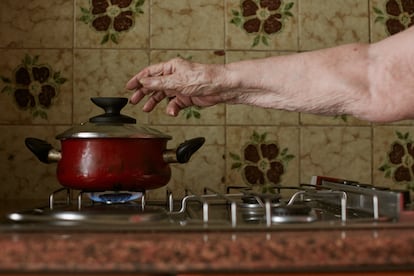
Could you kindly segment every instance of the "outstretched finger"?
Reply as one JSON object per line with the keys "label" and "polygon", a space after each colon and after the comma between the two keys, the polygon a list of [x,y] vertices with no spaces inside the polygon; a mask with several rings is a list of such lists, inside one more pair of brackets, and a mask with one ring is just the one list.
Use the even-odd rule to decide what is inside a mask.
{"label": "outstretched finger", "polygon": [[162,91],[156,91],[149,97],[143,108],[144,111],[147,112],[152,111],[159,102],[160,102],[166,97],[164,92]]}
{"label": "outstretched finger", "polygon": [[145,96],[145,95],[141,90],[137,90],[137,91],[132,94],[134,95],[131,95],[130,99],[130,103],[135,104],[136,104],[142,100]]}
{"label": "outstretched finger", "polygon": [[135,90],[131,97],[130,98],[130,103],[135,104],[136,104],[142,100],[145,96],[150,94],[154,92],[153,90],[150,90],[142,87],[142,88]]}
{"label": "outstretched finger", "polygon": [[144,76],[144,72],[142,70],[141,72],[137,74],[128,81],[126,85],[126,89],[131,90],[136,89],[140,89],[142,86],[141,82],[140,84],[140,79]]}
{"label": "outstretched finger", "polygon": [[166,108],[166,113],[171,116],[177,116],[181,110],[192,105],[191,99],[190,98],[174,97],[170,99]]}
{"label": "outstretched finger", "polygon": [[172,67],[168,62],[166,63],[160,63],[152,65],[149,66],[145,68],[138,73],[129,80],[126,85],[126,89],[138,89],[142,86],[141,79],[150,77],[154,77],[158,76],[167,75],[172,73]]}

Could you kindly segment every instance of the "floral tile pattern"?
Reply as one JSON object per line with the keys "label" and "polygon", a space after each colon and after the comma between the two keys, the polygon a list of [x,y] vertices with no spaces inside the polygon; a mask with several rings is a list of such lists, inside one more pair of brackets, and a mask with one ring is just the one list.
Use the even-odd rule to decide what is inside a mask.
{"label": "floral tile pattern", "polygon": [[75,33],[75,46],[83,48],[120,48],[124,47],[143,48],[148,47],[149,33],[147,25],[149,21],[148,1],[142,0],[76,0],[75,12],[76,16]]}
{"label": "floral tile pattern", "polygon": [[95,30],[103,33],[103,37],[100,44],[106,43],[110,40],[117,44],[120,34],[134,27],[135,22],[135,18],[139,14],[143,14],[142,6],[146,0],[91,0],[89,8],[81,7],[81,14],[80,20],[86,24],[88,24]]}
{"label": "floral tile pattern", "polygon": [[253,49],[284,50],[293,50],[297,49],[297,4],[298,0],[268,0],[264,1],[254,0],[229,0],[227,7],[227,16],[229,20],[227,23],[227,38],[226,43],[228,49]]}
{"label": "floral tile pattern", "polygon": [[250,138],[240,150],[241,154],[231,152],[229,153],[230,157],[233,161],[231,168],[240,172],[245,184],[252,186],[258,185],[262,186],[262,192],[271,192],[273,186],[281,183],[281,179],[289,163],[295,156],[289,153],[289,148],[281,148],[277,141],[271,141],[267,140],[267,133],[257,133],[255,130]]}
{"label": "floral tile pattern", "polygon": [[44,119],[47,119],[47,110],[52,104],[55,97],[58,97],[60,85],[66,82],[66,78],[62,77],[60,71],[55,71],[47,64],[39,64],[39,56],[31,56],[26,54],[21,63],[14,70],[12,77],[0,76],[0,77],[5,85],[1,91],[2,93],[6,93],[11,95],[16,105],[23,110],[30,111],[34,118],[38,116]]}
{"label": "floral tile pattern", "polygon": [[0,64],[0,97],[3,103],[3,111],[0,115],[0,120],[4,122],[25,123],[71,123],[72,110],[71,106],[72,96],[72,84],[71,80],[72,74],[72,68],[71,51],[67,50],[5,50],[0,52],[0,56],[3,60]]}
{"label": "floral tile pattern", "polygon": [[385,7],[381,8],[381,7],[374,6],[373,9],[375,13],[375,22],[379,23],[384,25],[388,35],[392,35],[402,31],[408,28],[414,24],[414,2],[411,0],[389,0],[385,2]]}
{"label": "floral tile pattern", "polygon": [[413,182],[413,162],[414,158],[412,155],[412,140],[414,129],[412,126],[405,126],[400,125],[396,126],[375,126],[373,130],[373,181],[379,186],[400,190],[401,189],[411,189],[413,195],[414,195]]}
{"label": "floral tile pattern", "polygon": [[257,1],[251,0],[244,0],[240,1],[240,8],[237,10],[232,10],[233,18],[231,19],[231,23],[239,27],[248,34],[254,34],[252,47],[256,47],[259,43],[263,43],[264,45],[269,46],[270,37],[282,31],[284,23],[289,17],[293,17],[291,10],[294,5],[294,2],[288,2],[280,0]]}
{"label": "floral tile pattern", "polygon": [[234,186],[245,186],[265,192],[272,192],[271,186],[276,185],[295,186],[299,185],[298,170],[299,161],[298,157],[298,130],[294,127],[228,127],[227,130],[227,185]]}
{"label": "floral tile pattern", "polygon": [[393,141],[386,155],[387,157],[384,162],[379,168],[380,171],[384,172],[384,177],[392,179],[394,183],[399,185],[403,188],[406,188],[414,191],[414,141],[410,132],[402,133],[396,130],[395,134],[397,139]]}

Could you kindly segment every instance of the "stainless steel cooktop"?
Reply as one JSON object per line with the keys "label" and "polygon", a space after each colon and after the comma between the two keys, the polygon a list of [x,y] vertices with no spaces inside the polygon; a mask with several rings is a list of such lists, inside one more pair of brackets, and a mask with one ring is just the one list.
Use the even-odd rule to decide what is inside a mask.
{"label": "stainless steel cooktop", "polygon": [[0,227],[21,231],[49,229],[111,231],[217,231],[263,231],[291,229],[348,229],[400,227],[414,227],[414,212],[411,207],[409,191],[397,191],[379,188],[350,181],[318,176],[312,178],[311,183],[293,187],[273,186],[273,193],[259,194],[246,187],[228,187],[225,194],[206,188],[203,194],[195,194],[188,190],[183,198],[174,198],[174,194],[168,190],[165,200],[150,201],[146,199],[145,192],[112,192],[90,193],[83,191],[77,191],[76,199],[73,199],[75,191],[60,189],[49,196],[49,204],[44,207],[16,211],[8,214]]}

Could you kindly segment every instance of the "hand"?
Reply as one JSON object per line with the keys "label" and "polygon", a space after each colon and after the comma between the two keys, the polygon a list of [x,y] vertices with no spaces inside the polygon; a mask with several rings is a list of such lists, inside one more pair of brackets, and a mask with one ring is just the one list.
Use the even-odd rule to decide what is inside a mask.
{"label": "hand", "polygon": [[177,116],[180,110],[193,105],[201,107],[211,106],[224,101],[223,97],[220,94],[221,86],[218,82],[222,66],[220,65],[209,65],[190,62],[180,58],[176,58],[166,62],[152,65],[142,70],[127,82],[126,88],[130,90],[135,90],[130,99],[131,104],[138,104],[145,96],[149,96],[143,108],[145,112],[152,111],[159,102],[166,98],[170,99],[169,100],[166,111],[169,115]]}

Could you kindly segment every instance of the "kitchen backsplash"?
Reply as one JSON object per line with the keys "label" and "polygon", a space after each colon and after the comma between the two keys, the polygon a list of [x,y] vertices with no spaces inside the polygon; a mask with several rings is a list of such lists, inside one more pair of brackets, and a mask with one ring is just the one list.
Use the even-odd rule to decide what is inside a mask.
{"label": "kitchen backsplash", "polygon": [[[56,178],[56,164],[42,164],[24,146],[24,139],[29,136],[49,140],[58,150],[60,145],[55,136],[74,124],[78,124],[102,112],[89,101],[93,96],[130,96],[130,92],[123,89],[127,80],[146,65],[179,56],[196,62],[225,63],[246,59],[289,54],[355,42],[375,42],[405,29],[413,21],[414,5],[410,0],[152,0],[1,0],[0,5],[0,182],[0,199],[43,199],[52,191],[61,187]],[[325,175],[400,189],[414,186],[414,121],[406,121],[390,124],[372,124],[347,116],[327,117],[236,105],[220,105],[203,109],[192,107],[184,110],[177,118],[166,116],[163,103],[153,112],[148,114],[141,111],[142,103],[137,106],[128,105],[123,112],[141,122],[174,136],[167,146],[172,149],[183,140],[204,135],[206,143],[188,164],[172,165],[173,176],[167,187],[181,195],[186,187],[194,192],[202,192],[205,186],[223,192],[227,186],[253,186],[265,189],[274,184],[293,186],[309,182],[312,175]],[[148,193],[151,198],[164,197],[165,187]]]}

